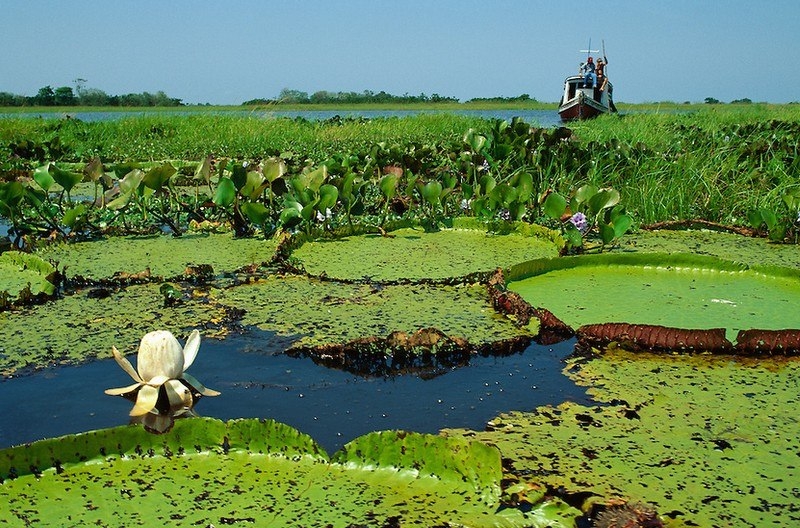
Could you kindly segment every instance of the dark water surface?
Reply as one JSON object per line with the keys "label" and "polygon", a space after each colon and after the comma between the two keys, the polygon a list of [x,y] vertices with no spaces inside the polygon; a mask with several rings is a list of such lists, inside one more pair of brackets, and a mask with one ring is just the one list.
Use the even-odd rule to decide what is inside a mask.
{"label": "dark water surface", "polygon": [[[574,341],[568,341],[552,346],[531,345],[524,352],[504,357],[474,357],[467,366],[449,370],[435,377],[408,374],[386,378],[366,378],[316,365],[309,359],[296,359],[281,354],[286,345],[269,333],[258,332],[221,340],[203,339],[199,355],[189,372],[208,387],[221,391],[218,397],[201,399],[196,408],[200,415],[222,419],[245,417],[270,418],[290,425],[311,436],[331,454],[350,440],[374,430],[399,429],[433,433],[445,427],[465,427],[482,430],[488,421],[505,410],[531,410],[544,404],[558,404],[566,400],[589,403],[585,391],[562,374],[563,358],[573,351]],[[126,386],[133,382],[111,358],[78,366],[52,368],[30,375],[0,381],[0,448],[44,438],[126,424],[132,404],[120,397],[106,396],[103,389]]]}
{"label": "dark water surface", "polygon": [[34,118],[57,119],[67,116],[87,122],[118,120],[131,117],[151,116],[210,115],[254,116],[265,118],[302,118],[313,121],[330,119],[338,116],[344,118],[370,118],[403,117],[421,114],[450,113],[460,115],[492,119],[496,118],[510,121],[513,117],[520,117],[530,124],[536,124],[542,127],[552,127],[560,124],[560,119],[555,108],[551,110],[342,110],[292,111],[238,110],[219,111],[198,109],[199,110],[153,111],[109,111],[87,112],[43,112],[0,113],[0,118]]}

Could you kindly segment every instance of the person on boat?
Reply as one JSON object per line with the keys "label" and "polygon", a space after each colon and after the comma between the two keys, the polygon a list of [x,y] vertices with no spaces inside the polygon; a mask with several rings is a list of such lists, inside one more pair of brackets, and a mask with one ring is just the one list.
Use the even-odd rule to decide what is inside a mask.
{"label": "person on boat", "polygon": [[586,87],[591,87],[595,85],[597,80],[595,70],[595,65],[593,59],[593,57],[589,56],[586,62],[580,65],[580,72],[584,74],[584,82]]}
{"label": "person on boat", "polygon": [[598,59],[595,70],[596,80],[597,80],[596,87],[598,94],[602,93],[605,89],[608,81],[605,75],[605,67],[608,63],[607,58],[603,57]]}

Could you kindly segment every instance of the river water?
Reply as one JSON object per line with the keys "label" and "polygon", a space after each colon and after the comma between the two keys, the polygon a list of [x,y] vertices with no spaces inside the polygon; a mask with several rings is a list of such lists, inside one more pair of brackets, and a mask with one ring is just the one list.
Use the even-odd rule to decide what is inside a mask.
{"label": "river water", "polygon": [[[356,437],[375,430],[400,429],[431,433],[450,427],[464,427],[482,430],[488,421],[502,412],[513,410],[529,411],[543,405],[561,403],[568,400],[586,404],[590,401],[585,392],[562,373],[563,359],[573,351],[574,340],[548,346],[533,344],[520,353],[502,357],[473,357],[468,365],[441,370],[435,376],[407,374],[388,377],[362,377],[351,373],[319,366],[309,359],[290,358],[282,353],[286,340],[267,332],[252,330],[242,335],[232,336],[222,341],[205,339],[190,373],[208,387],[222,392],[220,396],[200,399],[195,409],[202,415],[222,419],[248,417],[276,419],[310,435],[330,453]],[[0,380],[0,448],[45,438],[126,424],[132,404],[123,398],[104,395],[103,389],[126,386],[133,382],[111,358],[79,365],[51,368],[14,378]]]}
{"label": "river water", "polygon": [[0,113],[0,118],[33,118],[56,119],[67,116],[86,122],[108,121],[134,117],[146,116],[205,115],[211,114],[241,116],[252,116],[264,118],[301,118],[309,120],[326,120],[338,116],[344,118],[356,118],[360,117],[372,119],[377,118],[404,117],[422,114],[450,113],[481,118],[510,120],[514,117],[520,117],[528,123],[542,127],[551,127],[560,125],[560,120],[556,110],[454,110],[450,111],[430,110],[322,110],[306,111],[230,110],[223,111],[186,109],[173,111],[166,110],[154,111],[108,111],[86,112],[46,112]]}

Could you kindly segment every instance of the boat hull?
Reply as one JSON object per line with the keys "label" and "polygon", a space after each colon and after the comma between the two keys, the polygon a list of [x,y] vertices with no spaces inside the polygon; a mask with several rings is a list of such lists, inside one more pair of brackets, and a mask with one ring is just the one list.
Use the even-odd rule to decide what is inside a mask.
{"label": "boat hull", "polygon": [[611,98],[612,84],[607,82],[607,89],[601,92],[584,86],[584,79],[579,76],[572,76],[565,79],[564,92],[558,112],[563,121],[582,119],[590,119],[606,113],[614,112],[615,108]]}

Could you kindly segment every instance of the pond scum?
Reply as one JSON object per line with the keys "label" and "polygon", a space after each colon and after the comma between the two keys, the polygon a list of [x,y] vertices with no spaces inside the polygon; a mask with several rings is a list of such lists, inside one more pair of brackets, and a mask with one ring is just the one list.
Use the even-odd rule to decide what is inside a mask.
{"label": "pond scum", "polygon": [[[183,341],[191,328],[202,328],[203,338],[221,338],[254,326],[290,337],[288,351],[362,373],[393,376],[430,361],[446,362],[460,354],[502,353],[528,342],[600,326],[568,362],[564,371],[595,398],[594,407],[570,403],[528,411],[510,410],[489,423],[485,431],[447,430],[437,437],[389,431],[359,438],[330,458],[310,438],[277,423],[250,421],[179,420],[172,432],[156,437],[127,426],[0,450],[0,492],[11,506],[0,517],[11,524],[103,521],[120,512],[133,523],[144,514],[178,524],[273,521],[278,524],[385,525],[453,523],[470,526],[738,526],[791,525],[798,520],[797,423],[789,409],[797,399],[797,319],[799,249],[794,245],[706,230],[600,234],[623,214],[663,221],[662,213],[629,203],[630,189],[584,202],[571,192],[582,177],[605,186],[623,174],[658,174],[654,158],[687,159],[676,152],[615,140],[592,146],[563,132],[543,132],[516,122],[464,135],[451,160],[435,145],[380,146],[337,156],[319,167],[298,165],[296,155],[263,159],[255,169],[217,157],[195,165],[86,166],[80,176],[50,164],[32,172],[34,182],[7,181],[0,190],[3,215],[10,218],[16,244],[34,253],[3,252],[0,371],[4,377],[19,376],[52,364],[79,363],[110,355],[112,343],[129,355],[143,334],[155,329],[169,330]],[[692,137],[710,137],[716,149],[724,134],[747,138],[723,154],[740,160],[734,171],[781,167],[781,175],[796,174],[795,160],[775,153],[797,132],[794,121],[732,125],[721,118],[706,129],[693,129],[683,117],[643,119]],[[731,347],[653,346],[633,332],[673,327],[680,330],[718,330]],[[575,238],[561,219],[548,218],[544,200],[553,186],[565,197],[567,206],[589,213],[589,231]],[[783,242],[796,236],[791,186],[780,183],[762,196],[790,196],[775,205],[786,223]],[[738,331],[762,330],[748,358],[734,355]],[[779,346],[759,347],[764,335],[782,330]],[[88,240],[41,244],[37,234]],[[68,488],[103,483],[81,500]],[[28,148],[16,137],[4,147],[19,153]],[[410,495],[384,500],[408,485]],[[747,227],[766,235],[769,224]],[[5,173],[29,170],[22,162]],[[154,234],[153,226],[180,236]],[[716,222],[731,216],[703,214]],[[51,140],[43,152],[58,153]],[[598,133],[581,125],[579,135]],[[604,148],[616,161],[598,154]]]}

